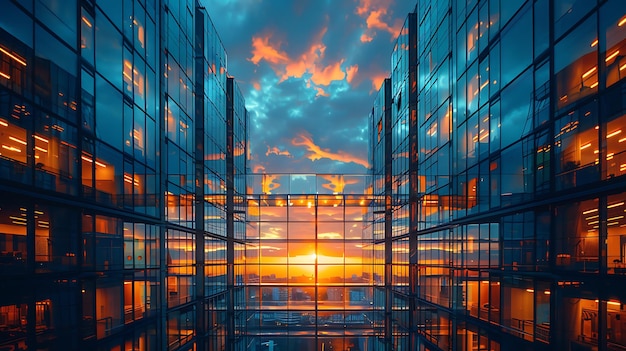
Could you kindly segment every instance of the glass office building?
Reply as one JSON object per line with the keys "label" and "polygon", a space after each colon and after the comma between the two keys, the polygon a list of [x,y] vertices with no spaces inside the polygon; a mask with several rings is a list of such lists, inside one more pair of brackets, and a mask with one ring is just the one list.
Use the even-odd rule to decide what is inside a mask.
{"label": "glass office building", "polygon": [[6,0],[0,15],[0,242],[0,350],[62,350],[140,350],[231,349],[233,328],[224,323],[231,302],[234,273],[224,267],[236,233],[240,233],[242,225],[228,225],[234,211],[226,208],[245,189],[246,135],[247,114],[242,97],[231,77],[227,79],[225,51],[205,9],[197,1],[174,1]]}
{"label": "glass office building", "polygon": [[[382,217],[392,220],[392,227],[379,226],[394,248],[406,249],[406,256],[397,262],[409,266],[400,271],[392,259],[392,277],[407,277],[409,287],[403,292],[396,284],[385,290],[396,299],[389,303],[405,305],[404,316],[393,319],[407,335],[394,341],[395,350],[617,350],[626,348],[624,311],[626,280],[624,240],[625,182],[624,93],[626,65],[622,55],[626,41],[626,4],[622,1],[527,0],[418,1],[414,12],[408,16],[392,56],[391,90],[383,85],[370,118],[375,192],[389,198]],[[391,108],[391,117],[381,111]],[[390,136],[391,147],[383,146]]]}
{"label": "glass office building", "polygon": [[361,350],[595,350],[626,350],[626,219],[626,140],[622,128],[626,121],[626,3],[621,0],[419,0],[405,21],[391,56],[390,77],[384,81],[369,116],[372,173],[361,175],[323,174],[246,174],[248,113],[238,83],[227,74],[226,52],[202,3],[195,0],[5,0],[0,15],[0,339],[0,350]]}

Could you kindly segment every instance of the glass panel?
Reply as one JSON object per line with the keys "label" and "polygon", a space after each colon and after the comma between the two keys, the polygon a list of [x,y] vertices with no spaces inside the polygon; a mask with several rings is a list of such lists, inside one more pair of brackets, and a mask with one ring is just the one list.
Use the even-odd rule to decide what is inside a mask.
{"label": "glass panel", "polygon": [[[557,94],[558,101],[557,106],[559,109],[588,95],[597,92],[598,81],[597,58],[597,52],[598,46],[596,26],[596,17],[591,17],[577,27],[565,37],[556,44],[554,54],[554,65]],[[592,3],[591,0],[585,3]]]}
{"label": "glass panel", "polygon": [[73,48],[76,48],[77,32],[76,24],[77,12],[77,4],[76,0],[35,0],[35,16],[52,31],[67,43]]}
{"label": "glass panel", "polygon": [[624,20],[625,13],[622,2],[618,0],[612,0],[602,6],[600,14],[600,34],[606,42],[605,46],[606,50],[604,55],[605,59],[603,64],[606,68],[606,87],[611,86],[626,76],[626,28]]}
{"label": "glass panel", "polygon": [[598,199],[583,201],[557,207],[556,217],[554,219],[556,224],[555,231],[557,234],[555,245],[556,249],[556,266],[563,269],[594,272],[598,270],[599,256],[599,224]]}

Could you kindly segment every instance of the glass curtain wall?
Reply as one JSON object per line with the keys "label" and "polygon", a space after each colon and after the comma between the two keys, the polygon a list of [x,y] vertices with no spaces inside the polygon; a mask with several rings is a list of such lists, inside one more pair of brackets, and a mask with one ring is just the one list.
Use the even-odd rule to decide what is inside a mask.
{"label": "glass curtain wall", "polygon": [[[226,53],[207,14],[198,1],[6,0],[0,15],[0,280],[8,285],[0,292],[0,349],[21,349],[174,350],[195,348],[213,350],[228,348],[226,334],[235,332],[224,327],[228,318],[226,268],[226,154],[228,149],[226,126]],[[234,102],[236,113],[234,171],[240,176],[245,171],[247,113],[240,92]],[[240,194],[246,186],[239,176],[236,188]],[[241,240],[243,228],[240,222],[236,231]],[[196,140],[204,140],[203,147],[195,148]]]}
{"label": "glass curtain wall", "polygon": [[246,344],[251,346],[273,343],[282,349],[321,350],[343,350],[347,349],[374,350],[382,333],[382,312],[385,303],[374,293],[374,286],[382,284],[381,268],[375,266],[373,238],[368,212],[373,201],[368,176],[292,174],[249,175],[248,183],[253,191],[247,195],[248,221],[246,236],[245,265],[242,267],[247,318]]}
{"label": "glass curtain wall", "polygon": [[[624,205],[621,152],[624,106],[621,50],[626,39],[626,6],[622,1],[510,0],[418,1],[415,13],[406,18],[415,23],[417,36],[417,59],[403,69],[395,50],[392,56],[392,94],[398,107],[406,95],[400,88],[412,64],[416,64],[417,146],[409,156],[417,165],[417,196],[409,201],[415,207],[418,219],[414,230],[409,219],[410,234],[392,238],[394,255],[408,249],[409,286],[415,286],[415,315],[407,314],[419,350],[497,350],[501,349],[532,350],[618,350],[624,347],[622,328],[624,256],[620,239]],[[403,140],[411,140],[411,131],[393,130]],[[404,263],[407,259],[399,257],[392,270],[401,272]],[[402,233],[407,224],[394,222],[392,232]],[[382,154],[373,150],[374,166],[388,161],[376,160]],[[401,162],[393,151],[383,157]],[[404,41],[404,30],[398,38],[399,48]],[[377,138],[374,120],[372,138]]]}

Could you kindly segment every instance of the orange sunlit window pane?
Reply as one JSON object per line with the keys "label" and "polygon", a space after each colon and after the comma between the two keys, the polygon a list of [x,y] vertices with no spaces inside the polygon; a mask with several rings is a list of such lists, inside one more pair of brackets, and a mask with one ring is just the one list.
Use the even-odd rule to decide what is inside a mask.
{"label": "orange sunlit window pane", "polygon": [[16,125],[11,123],[5,119],[0,119],[0,155],[5,158],[24,163],[26,163],[27,157],[27,153],[26,130]]}
{"label": "orange sunlit window pane", "polygon": [[605,159],[606,163],[606,178],[623,175],[626,171],[626,115],[623,115],[607,123],[606,128],[606,143],[607,147]]}

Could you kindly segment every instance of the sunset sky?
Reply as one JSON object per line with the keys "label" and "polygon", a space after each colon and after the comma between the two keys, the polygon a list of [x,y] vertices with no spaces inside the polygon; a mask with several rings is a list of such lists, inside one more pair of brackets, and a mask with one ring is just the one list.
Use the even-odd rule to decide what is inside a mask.
{"label": "sunset sky", "polygon": [[236,78],[245,97],[247,107],[251,114],[249,132],[252,158],[248,165],[254,173],[271,172],[363,173],[368,167],[367,118],[372,106],[375,95],[383,79],[389,75],[391,54],[395,39],[407,14],[413,9],[414,2],[399,0],[204,0],[210,15],[227,51],[229,73]]}

